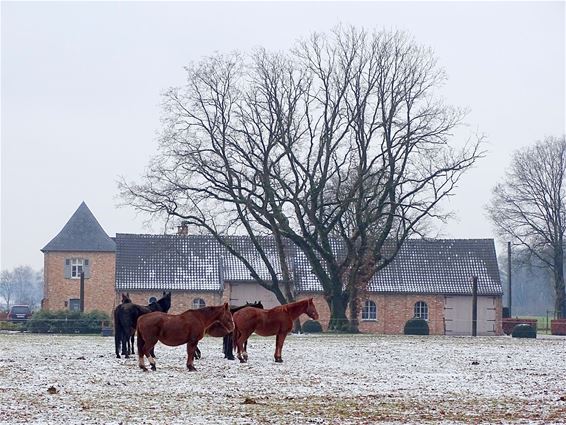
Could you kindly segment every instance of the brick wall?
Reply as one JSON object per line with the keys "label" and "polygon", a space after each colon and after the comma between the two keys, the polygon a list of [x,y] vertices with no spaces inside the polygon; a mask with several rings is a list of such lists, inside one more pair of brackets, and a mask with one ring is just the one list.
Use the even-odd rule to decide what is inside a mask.
{"label": "brick wall", "polygon": [[[220,292],[189,292],[173,291],[171,298],[171,308],[168,313],[174,314],[178,314],[193,308],[193,301],[197,298],[203,299],[206,306],[220,305],[227,301]],[[133,303],[143,305],[147,305],[151,297],[154,297],[158,299],[162,297],[163,293],[159,291],[130,291],[129,296]],[[116,293],[115,303],[117,304],[121,302],[121,292]]]}
{"label": "brick wall", "polygon": [[41,308],[49,310],[64,310],[69,308],[69,299],[80,299],[80,279],[74,279],[66,278],[64,273],[65,259],[70,258],[84,258],[89,260],[91,273],[89,278],[85,279],[85,312],[100,310],[110,314],[115,303],[115,253],[111,252],[49,252],[44,254],[44,300]]}
{"label": "brick wall", "polygon": [[[362,321],[361,316],[361,306],[359,316],[359,331],[365,333],[392,334],[403,334],[405,322],[414,316],[414,306],[417,301],[424,301],[428,304],[430,335],[444,335],[444,324],[443,320],[444,308],[444,299],[442,295],[432,295],[372,294],[362,300],[361,304],[362,306],[366,299],[370,299],[376,303],[377,311],[377,320],[373,321]],[[319,321],[326,331],[330,318],[330,310],[327,303],[321,294],[301,294],[297,299],[302,299],[312,297],[319,314]],[[304,315],[301,318],[301,322],[308,320],[308,316]],[[348,309],[346,316],[349,318],[350,314]]]}

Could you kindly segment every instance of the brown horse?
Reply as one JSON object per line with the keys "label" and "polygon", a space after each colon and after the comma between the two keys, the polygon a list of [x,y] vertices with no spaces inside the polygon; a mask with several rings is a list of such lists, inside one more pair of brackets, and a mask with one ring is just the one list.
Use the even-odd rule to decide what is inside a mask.
{"label": "brown horse", "polygon": [[224,303],[224,305],[208,307],[195,310],[188,310],[183,313],[176,315],[159,312],[148,313],[139,317],[137,324],[137,331],[138,335],[137,342],[139,361],[139,367],[145,371],[144,356],[148,358],[152,370],[156,370],[156,362],[151,351],[158,341],[170,346],[176,346],[187,343],[187,367],[191,372],[196,370],[193,364],[195,351],[198,343],[203,337],[207,328],[214,322],[219,322],[219,326],[224,327],[226,334],[234,330],[234,324],[228,303]]}
{"label": "brown horse", "polygon": [[282,349],[284,341],[287,335],[292,329],[294,320],[304,313],[316,321],[319,316],[313,302],[312,298],[311,298],[265,310],[249,307],[236,312],[233,317],[235,326],[234,335],[234,345],[237,349],[237,356],[241,363],[247,362],[248,358],[246,347],[247,341],[250,335],[254,332],[261,336],[269,336],[276,335],[276,345],[274,357],[276,362],[282,362]]}

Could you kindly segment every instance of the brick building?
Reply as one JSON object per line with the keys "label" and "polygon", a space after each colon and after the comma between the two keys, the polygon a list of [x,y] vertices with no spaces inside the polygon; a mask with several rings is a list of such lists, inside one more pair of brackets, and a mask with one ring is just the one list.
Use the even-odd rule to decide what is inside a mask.
{"label": "brick building", "polygon": [[[76,308],[78,296],[78,271],[85,270],[85,310],[100,309],[109,313],[118,302],[120,293],[127,292],[135,303],[145,304],[153,297],[158,298],[163,291],[173,291],[171,312],[176,313],[192,308],[226,302],[236,305],[261,300],[267,309],[278,304],[275,296],[255,282],[245,266],[210,236],[186,234],[183,227],[177,235],[147,235],[117,234],[115,238],[108,237],[84,202],[58,235],[42,250],[45,255],[45,292],[44,309]],[[415,316],[427,319],[432,334],[462,335],[471,334],[472,294],[471,276],[478,276],[478,335],[501,335],[502,291],[493,239],[473,239],[469,240],[408,240],[392,263],[374,276],[366,293],[360,301],[360,330],[366,333],[401,334],[406,321]],[[303,253],[290,245],[287,254],[296,298],[314,297],[323,327],[328,321],[330,312],[322,294],[322,289]],[[268,273],[248,238],[237,235],[229,240],[252,263],[262,279],[269,279]],[[279,258],[268,237],[264,241],[271,264],[280,271]]]}

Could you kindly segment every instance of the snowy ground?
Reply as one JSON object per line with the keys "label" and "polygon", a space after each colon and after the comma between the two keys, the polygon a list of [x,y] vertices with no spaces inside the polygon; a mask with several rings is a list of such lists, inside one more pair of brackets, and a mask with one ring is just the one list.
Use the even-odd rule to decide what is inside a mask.
{"label": "snowy ground", "polygon": [[289,336],[283,350],[283,365],[273,362],[274,338],[252,337],[248,348],[250,359],[248,365],[222,359],[220,339],[206,338],[199,344],[204,356],[196,365],[198,371],[192,373],[185,370],[185,348],[156,345],[158,371],[145,373],[138,368],[136,359],[114,359],[113,338],[94,336],[53,336],[14,333],[0,335],[0,424],[34,424],[279,424],[468,423],[507,423],[566,424],[566,338],[546,336],[534,340],[516,339],[509,337],[434,337],[318,335]]}

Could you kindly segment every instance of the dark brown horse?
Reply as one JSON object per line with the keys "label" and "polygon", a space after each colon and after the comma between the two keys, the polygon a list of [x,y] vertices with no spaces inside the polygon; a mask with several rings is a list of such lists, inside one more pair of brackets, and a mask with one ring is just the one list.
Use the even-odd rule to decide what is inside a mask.
{"label": "dark brown horse", "polygon": [[[213,337],[223,337],[223,348],[224,358],[231,360],[235,360],[233,353],[233,348],[234,344],[233,339],[233,332],[227,332],[225,328],[219,323],[215,322],[210,326],[206,329],[206,334]],[[263,305],[261,301],[257,301],[253,303],[246,302],[246,304],[242,306],[234,307],[230,307],[230,312],[233,314],[238,311],[245,308],[249,307],[253,307],[263,309]],[[201,356],[200,350],[197,346],[195,353],[195,358],[200,360]]]}
{"label": "dark brown horse", "polygon": [[239,311],[234,314],[234,322],[235,326],[234,335],[234,344],[237,349],[237,356],[241,363],[247,362],[248,358],[246,347],[247,341],[250,335],[254,332],[261,336],[269,336],[276,335],[276,345],[274,357],[276,362],[282,362],[282,349],[285,338],[292,329],[294,320],[304,313],[316,321],[319,316],[312,299],[310,298],[296,302],[275,307],[271,309],[265,310],[250,307]]}
{"label": "dark brown horse", "polygon": [[163,291],[163,297],[156,301],[144,306],[125,301],[129,297],[122,295],[122,299],[123,303],[117,306],[113,313],[114,320],[115,336],[115,347],[116,357],[120,359],[120,347],[125,358],[129,358],[129,354],[134,354],[133,345],[133,337],[135,332],[137,321],[140,316],[154,311],[165,312],[169,311],[171,304],[171,292],[167,293]]}
{"label": "dark brown horse", "polygon": [[158,341],[170,346],[176,346],[187,343],[187,367],[191,372],[196,370],[193,364],[195,351],[198,343],[204,336],[206,329],[216,321],[226,334],[234,330],[234,324],[228,303],[224,303],[224,305],[208,307],[194,310],[189,310],[177,315],[156,312],[145,314],[138,319],[137,330],[138,335],[137,342],[139,362],[139,367],[145,371],[144,356],[149,360],[152,370],[156,370],[156,361],[151,351]]}

